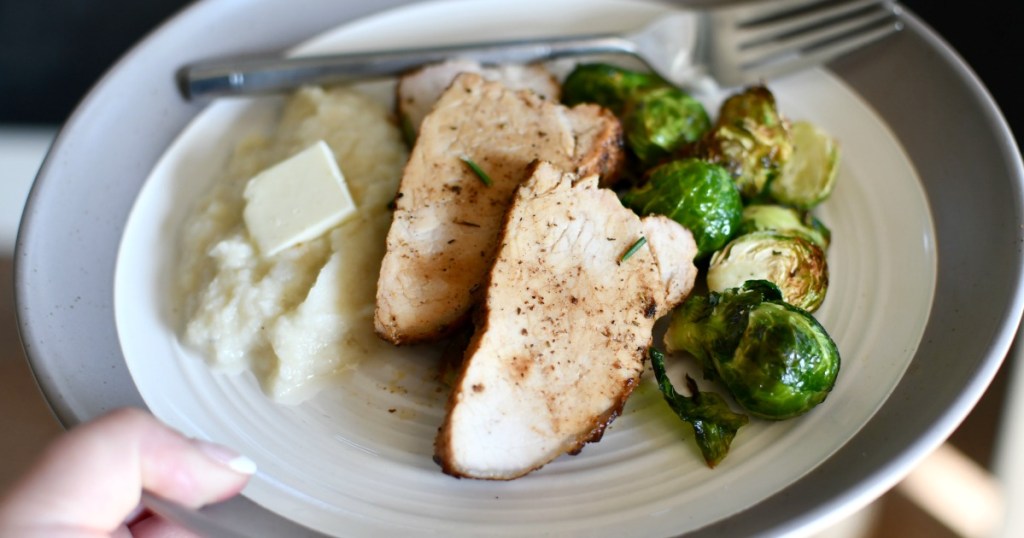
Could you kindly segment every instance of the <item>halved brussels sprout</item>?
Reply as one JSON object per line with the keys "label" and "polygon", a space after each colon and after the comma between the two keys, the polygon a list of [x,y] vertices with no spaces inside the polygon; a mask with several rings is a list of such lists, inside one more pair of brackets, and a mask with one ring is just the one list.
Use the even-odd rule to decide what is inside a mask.
{"label": "halved brussels sprout", "polygon": [[690,95],[674,87],[661,87],[636,93],[628,102],[622,120],[627,145],[643,164],[652,165],[664,159],[683,146],[699,139],[711,126],[710,120],[702,104]]}
{"label": "halved brussels sprout", "polygon": [[660,165],[649,172],[647,181],[643,186],[634,188],[621,195],[622,202],[640,215],[659,214],[666,216],[681,224],[692,232],[698,248],[697,258],[703,258],[722,247],[734,234],[739,223],[742,210],[742,201],[727,171],[719,166],[695,159],[685,159]]}
{"label": "halved brussels sprout", "polygon": [[701,364],[707,376],[721,380],[741,406],[755,416],[775,420],[791,418],[805,413],[823,401],[833,388],[840,368],[840,356],[836,345],[821,325],[808,313],[783,301],[777,287],[766,281],[748,281],[742,286],[706,296],[692,296],[674,311],[665,339],[669,351],[681,350],[691,353]]}
{"label": "halved brussels sprout", "polygon": [[827,199],[833,189],[838,170],[840,151],[837,143],[830,135],[809,122],[795,122],[791,128],[793,143],[793,154],[783,167],[781,172],[771,183],[768,188],[770,197],[780,203],[803,209],[810,209]]}
{"label": "halved brussels sprout", "polygon": [[669,86],[664,80],[654,74],[634,71],[603,63],[578,64],[563,82],[561,99],[564,104],[572,106],[582,103],[595,103],[609,109],[617,115],[621,114],[628,100],[641,91],[649,89]]}
{"label": "halved brussels sprout", "polygon": [[826,295],[828,284],[828,270],[826,256],[821,248],[804,238],[770,230],[764,230],[738,236],[712,255],[707,274],[707,283],[709,290],[719,292],[738,287],[748,280],[767,280],[779,287],[785,301],[802,309],[812,312],[818,308]]}
{"label": "halved brussels sprout", "polygon": [[754,200],[761,196],[766,187],[779,173],[792,153],[793,149],[788,124],[778,111],[773,94],[765,86],[754,86],[727,99],[720,108],[718,120],[713,128],[697,143],[682,150],[682,155],[697,157],[722,165],[731,173],[743,197],[748,200]]}
{"label": "halved brussels sprout", "polygon": [[817,245],[824,250],[828,248],[831,238],[831,231],[810,213],[779,205],[769,204],[752,204],[744,207],[738,234],[744,234],[762,230],[774,230],[788,234],[801,236]]}

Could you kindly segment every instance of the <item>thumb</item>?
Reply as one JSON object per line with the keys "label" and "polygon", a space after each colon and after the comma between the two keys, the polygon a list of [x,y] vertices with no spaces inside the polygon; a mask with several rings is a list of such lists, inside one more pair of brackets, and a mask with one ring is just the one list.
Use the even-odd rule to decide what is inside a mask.
{"label": "thumb", "polygon": [[37,531],[64,529],[108,533],[120,527],[127,515],[139,504],[142,489],[171,501],[193,508],[227,499],[240,491],[256,468],[252,461],[222,446],[187,438],[156,420],[149,414],[136,409],[127,408],[115,411],[71,430],[47,449],[41,459],[9,493],[5,502],[0,503],[0,535],[7,524],[7,530]]}

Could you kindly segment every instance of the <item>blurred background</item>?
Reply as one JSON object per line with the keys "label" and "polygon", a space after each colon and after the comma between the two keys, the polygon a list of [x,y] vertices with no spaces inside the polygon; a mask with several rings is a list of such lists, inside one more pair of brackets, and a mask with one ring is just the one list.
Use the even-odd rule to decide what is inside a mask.
{"label": "blurred background", "polygon": [[[61,431],[31,376],[18,339],[13,302],[13,251],[18,219],[33,178],[54,135],[89,89],[129,48],[188,3],[182,0],[32,0],[0,0],[0,432],[0,490],[10,483],[46,442]],[[997,465],[996,447],[1004,440],[1008,418],[1004,414],[1009,382],[1018,361],[1008,360],[979,404],[944,447],[884,497],[836,527],[825,531],[822,536],[898,537],[994,536],[992,522],[982,521],[998,501],[999,482],[991,474]],[[1024,24],[1024,0],[994,0],[973,3],[906,0],[901,3],[925,21],[959,52],[991,92],[1010,124],[1019,145],[1024,127],[1024,107],[1016,86],[1023,49],[1019,36]],[[1009,511],[1023,499],[1013,498],[1006,501]]]}

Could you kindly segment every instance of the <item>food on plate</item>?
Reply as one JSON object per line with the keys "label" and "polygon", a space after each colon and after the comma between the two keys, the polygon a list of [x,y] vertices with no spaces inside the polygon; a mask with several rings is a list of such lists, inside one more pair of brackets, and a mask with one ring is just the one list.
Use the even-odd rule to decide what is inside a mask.
{"label": "food on plate", "polygon": [[641,215],[659,214],[671,218],[692,231],[698,246],[697,258],[705,258],[723,246],[735,233],[740,221],[743,207],[741,198],[728,172],[721,166],[696,159],[685,159],[667,162],[648,172],[646,182],[621,194],[623,203]]}
{"label": "food on plate", "polygon": [[765,86],[753,86],[731,96],[721,105],[716,123],[697,143],[684,147],[680,152],[682,156],[695,157],[724,166],[732,175],[739,191],[745,200],[755,200],[762,196],[767,186],[780,172],[793,153],[793,145],[788,124],[778,111],[774,96]]}
{"label": "food on plate", "polygon": [[768,189],[770,198],[780,203],[801,209],[811,209],[827,198],[831,194],[838,171],[839,147],[834,138],[810,122],[800,121],[793,123],[791,130],[793,145],[793,154],[783,167],[779,176],[772,181]]}
{"label": "food on plate", "polygon": [[635,71],[604,63],[585,63],[575,66],[562,83],[562,102],[569,106],[585,103],[593,103],[606,107],[618,116],[623,113],[627,105],[635,95],[651,89],[669,87],[668,83],[653,73]]}
{"label": "food on plate", "polygon": [[557,102],[561,91],[561,86],[553,74],[540,64],[508,64],[484,66],[477,62],[466,59],[454,59],[443,62],[424,66],[399,78],[396,88],[396,105],[398,114],[407,142],[412,143],[415,139],[423,119],[431,110],[440,97],[458,75],[465,72],[475,73],[487,80],[500,82],[506,87],[513,90],[527,89],[546,99]]}
{"label": "food on plate", "polygon": [[809,212],[775,204],[751,204],[744,207],[738,231],[739,235],[761,230],[773,230],[788,234],[800,236],[819,246],[822,250],[827,250],[831,239],[831,230]]}
{"label": "food on plate", "polygon": [[[503,222],[498,251],[484,283],[484,298],[476,318],[476,330],[466,351],[463,366],[449,400],[449,411],[436,440],[436,459],[445,472],[456,476],[491,479],[512,479],[536,469],[562,454],[579,452],[585,443],[599,440],[609,422],[615,418],[640,379],[655,321],[682,301],[691,291],[697,272],[693,262],[697,246],[688,230],[661,215],[641,218],[621,205],[614,192],[599,188],[597,176],[583,177],[543,161],[535,165],[532,175],[519,187]],[[623,255],[642,237],[647,240],[627,258]]]}
{"label": "food on plate", "polygon": [[[388,109],[356,91],[343,88],[330,89],[306,88],[295,93],[286,104],[279,121],[270,134],[253,136],[240,143],[229,161],[226,171],[183,223],[180,245],[181,261],[176,269],[184,343],[200,352],[210,364],[224,371],[252,370],[269,396],[281,402],[297,402],[309,396],[317,385],[366,358],[386,354],[389,346],[373,335],[374,289],[365,285],[367,275],[377,275],[384,252],[383,239],[392,219],[388,206],[396,191],[407,151]],[[243,222],[244,192],[250,178],[321,140],[330,147],[345,179],[357,211],[345,221],[322,235],[274,253],[260,252]]]}
{"label": "food on plate", "polygon": [[[178,271],[183,340],[223,371],[252,370],[269,396],[283,403],[302,402],[333,377],[372,357],[382,361],[413,344],[460,334],[446,348],[464,350],[435,445],[435,460],[452,476],[505,480],[516,478],[600,439],[639,382],[650,355],[660,392],[671,409],[692,427],[708,466],[719,464],[746,418],[687,376],[688,397],[677,393],[652,342],[655,320],[675,309],[664,340],[669,351],[685,351],[752,416],[771,419],[797,417],[825,399],[840,368],[836,346],[810,314],[826,295],[829,230],[808,212],[832,192],[838,153],[833,139],[810,123],[790,130],[766,87],[752,87],[727,99],[712,130],[702,104],[655,76],[601,64],[578,65],[561,87],[546,69],[534,66],[488,66],[457,60],[416,70],[397,81],[395,114],[352,88],[304,88],[289,98],[272,133],[250,137],[238,145],[225,174],[184,223]],[[688,297],[706,260],[708,295]],[[460,330],[473,315],[474,331]]]}
{"label": "food on plate", "polygon": [[669,84],[655,74],[634,71],[603,63],[586,63],[578,65],[568,74],[564,83],[562,100],[564,104],[596,103],[609,109],[622,119],[627,145],[643,166],[648,167],[659,163],[686,145],[695,142],[710,128],[710,120],[702,103],[687,93]]}
{"label": "food on plate", "polygon": [[711,257],[706,277],[708,290],[721,293],[730,288],[738,288],[749,280],[767,280],[779,287],[785,301],[806,311],[813,312],[820,306],[825,297],[828,286],[828,268],[825,253],[819,246],[798,235],[771,230],[761,230],[738,236]]}
{"label": "food on plate", "polygon": [[[716,380],[753,415],[763,418],[779,419],[799,415],[819,403],[831,389],[839,368],[838,351],[826,332],[809,313],[820,307],[828,288],[827,249],[831,240],[830,230],[809,212],[831,194],[838,168],[838,145],[826,132],[808,122],[791,123],[779,111],[773,94],[763,84],[743,89],[724,99],[712,127],[702,106],[685,93],[672,88],[656,76],[604,64],[580,64],[566,78],[562,100],[567,103],[594,102],[609,107],[621,118],[632,159],[625,176],[633,181],[619,193],[623,203],[641,215],[665,215],[691,229],[698,245],[697,259],[710,294],[692,297],[676,310],[666,338],[669,351],[684,351],[695,356],[709,378]],[[665,370],[663,356],[652,346],[650,353],[659,388],[668,406],[695,430],[695,439],[709,466],[718,465],[746,417],[731,412],[716,394],[702,390],[687,376],[688,397],[676,392]]]}
{"label": "food on plate", "polygon": [[[470,309],[481,296],[483,282],[492,263],[502,219],[517,187],[526,179],[527,166],[537,158],[584,176],[598,174],[604,182],[613,180],[623,159],[620,123],[611,113],[593,104],[569,108],[528,91],[516,91],[472,73],[463,73],[455,79],[424,120],[395,197],[393,222],[389,231],[377,289],[375,328],[382,338],[397,345],[435,340],[451,334],[467,320]],[[491,185],[484,184],[470,162],[490,178]]]}
{"label": "food on plate", "polygon": [[788,419],[805,413],[825,400],[835,384],[840,366],[840,355],[835,343],[812,315],[784,301],[782,294],[774,284],[761,280],[751,280],[736,288],[688,298],[673,314],[664,340],[669,351],[684,350],[696,358],[707,377],[720,380],[743,408],[754,416],[774,420]]}
{"label": "food on plate", "polygon": [[746,415],[733,412],[723,397],[713,392],[700,391],[695,380],[687,374],[686,381],[690,396],[683,396],[676,391],[667,373],[664,355],[652,346],[649,350],[649,355],[659,390],[671,409],[685,422],[693,428],[696,442],[708,466],[714,468],[724,459],[740,427],[745,425],[750,421]]}
{"label": "food on plate", "polygon": [[684,146],[698,140],[710,127],[710,120],[702,104],[689,94],[675,87],[660,87],[638,93],[628,100],[622,120],[627,146],[640,161],[646,165],[654,165],[664,160]]}
{"label": "food on plate", "polygon": [[254,176],[248,183],[243,194],[245,201],[243,219],[247,230],[264,257],[270,257],[284,249],[320,236],[355,213],[356,208],[343,177],[327,144],[321,140],[310,147]]}

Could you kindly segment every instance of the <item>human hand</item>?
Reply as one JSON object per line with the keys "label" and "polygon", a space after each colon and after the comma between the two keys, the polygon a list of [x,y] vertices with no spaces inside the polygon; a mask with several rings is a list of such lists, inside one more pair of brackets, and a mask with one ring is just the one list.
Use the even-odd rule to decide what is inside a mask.
{"label": "human hand", "polygon": [[255,470],[254,462],[225,447],[185,437],[141,410],[125,407],[74,428],[51,444],[28,472],[0,501],[0,536],[37,537],[146,536],[190,536],[186,531],[140,510],[141,491],[145,490],[175,503],[192,508],[225,500],[239,493]]}

